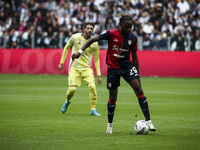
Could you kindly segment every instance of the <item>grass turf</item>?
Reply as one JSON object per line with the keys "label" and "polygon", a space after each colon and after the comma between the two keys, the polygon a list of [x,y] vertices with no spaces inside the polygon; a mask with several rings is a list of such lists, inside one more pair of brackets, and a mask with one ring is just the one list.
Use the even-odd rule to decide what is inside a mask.
{"label": "grass turf", "polygon": [[134,126],[135,122],[144,118],[139,106],[137,99],[129,85],[121,78],[121,85],[119,88],[117,105],[114,120],[114,133],[110,135],[105,133],[107,125],[107,108],[108,92],[106,88],[106,77],[103,77],[102,85],[97,85],[98,98],[97,111],[103,115],[100,117],[90,116],[89,92],[86,84],[84,83],[78,88],[66,113],[64,114],[61,113],[61,108],[65,100],[65,93],[67,89],[67,76],[63,75],[6,75],[0,74],[0,149],[5,150],[56,150],[80,150],[129,150],[133,149],[164,150],[177,150],[200,149],[200,78],[165,78],[141,77],[144,92],[148,99],[152,120],[157,129],[157,132],[150,132],[146,135],[137,135],[134,131]]}

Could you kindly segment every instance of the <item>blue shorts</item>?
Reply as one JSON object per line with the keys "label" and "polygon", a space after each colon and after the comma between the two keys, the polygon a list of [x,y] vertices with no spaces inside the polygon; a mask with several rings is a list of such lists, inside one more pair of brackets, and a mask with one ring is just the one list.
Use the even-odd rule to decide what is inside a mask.
{"label": "blue shorts", "polygon": [[120,87],[120,79],[121,75],[123,77],[125,81],[129,83],[131,81],[135,79],[140,78],[139,74],[136,68],[137,67],[134,67],[133,65],[128,68],[124,69],[119,69],[109,68],[107,72],[107,87],[109,90],[113,90],[117,88],[119,85]]}

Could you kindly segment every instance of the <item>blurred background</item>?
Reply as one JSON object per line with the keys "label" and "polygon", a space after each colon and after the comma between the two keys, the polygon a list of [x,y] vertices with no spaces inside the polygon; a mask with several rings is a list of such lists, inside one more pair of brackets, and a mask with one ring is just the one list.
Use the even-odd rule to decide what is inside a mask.
{"label": "blurred background", "polygon": [[[200,51],[200,0],[86,0],[8,0],[0,0],[0,48],[10,48],[14,49],[25,48],[58,48],[62,49],[73,33],[82,32],[83,23],[88,22],[92,22],[96,24],[94,34],[95,35],[107,30],[118,28],[118,21],[121,16],[126,15],[130,15],[133,19],[134,23],[133,30],[138,36],[139,41],[138,50],[176,51]],[[100,49],[107,49],[107,41],[99,41]]]}

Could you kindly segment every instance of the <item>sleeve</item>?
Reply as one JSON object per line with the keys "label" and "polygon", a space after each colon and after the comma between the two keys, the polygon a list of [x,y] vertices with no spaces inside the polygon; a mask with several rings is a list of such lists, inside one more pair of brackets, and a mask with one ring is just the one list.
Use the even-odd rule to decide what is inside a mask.
{"label": "sleeve", "polygon": [[100,66],[99,53],[99,46],[97,42],[95,42],[94,53],[94,61],[97,74],[97,76],[101,76]]}
{"label": "sleeve", "polygon": [[135,40],[133,45],[132,48],[133,51],[137,51],[138,49],[138,40],[137,36],[135,36]]}
{"label": "sleeve", "polygon": [[99,39],[102,40],[109,40],[110,35],[110,31],[106,31],[102,32],[99,36]]}
{"label": "sleeve", "polygon": [[66,44],[64,48],[60,62],[62,64],[64,64],[66,58],[69,50],[72,46],[74,42],[74,36],[71,36],[71,37],[67,43]]}

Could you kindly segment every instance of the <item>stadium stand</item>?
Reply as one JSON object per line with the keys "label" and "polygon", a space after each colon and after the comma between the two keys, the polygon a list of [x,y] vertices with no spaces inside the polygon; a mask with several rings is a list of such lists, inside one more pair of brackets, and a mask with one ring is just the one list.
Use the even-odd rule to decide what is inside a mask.
{"label": "stadium stand", "polygon": [[[188,51],[200,51],[200,0],[87,0],[15,0],[0,0],[0,48],[62,48],[69,39],[71,35],[77,32],[82,32],[82,27],[85,22],[92,22],[96,24],[95,30],[94,34],[98,34],[106,30],[118,28],[118,19],[123,15],[129,15],[133,18],[134,24],[133,30],[139,37],[139,50]],[[98,43],[102,49],[106,48],[107,44],[104,40]]]}

